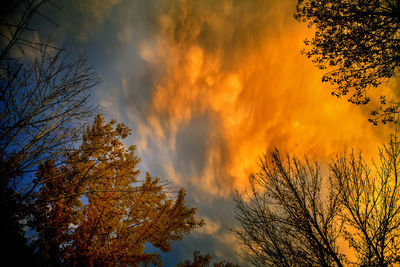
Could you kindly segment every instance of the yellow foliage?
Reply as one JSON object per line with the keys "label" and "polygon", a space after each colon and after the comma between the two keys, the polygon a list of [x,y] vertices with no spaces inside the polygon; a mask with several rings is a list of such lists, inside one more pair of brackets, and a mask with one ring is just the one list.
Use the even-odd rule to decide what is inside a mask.
{"label": "yellow foliage", "polygon": [[97,116],[92,126],[87,128],[82,144],[76,151],[69,153],[65,164],[58,168],[50,160],[43,164],[37,174],[37,181],[43,185],[35,198],[35,227],[39,235],[38,244],[40,254],[51,262],[63,262],[74,265],[92,266],[97,265],[106,266],[123,265],[136,266],[140,263],[162,264],[160,256],[154,253],[145,253],[145,244],[149,243],[165,252],[171,251],[171,241],[180,240],[193,229],[201,226],[203,222],[195,219],[196,209],[185,206],[185,192],[182,188],[175,199],[169,198],[158,178],[152,178],[148,172],[144,181],[137,180],[140,172],[137,168],[139,160],[135,154],[135,146],[126,148],[121,140],[129,135],[131,130],[123,124],[112,121],[107,124],[101,116]]}

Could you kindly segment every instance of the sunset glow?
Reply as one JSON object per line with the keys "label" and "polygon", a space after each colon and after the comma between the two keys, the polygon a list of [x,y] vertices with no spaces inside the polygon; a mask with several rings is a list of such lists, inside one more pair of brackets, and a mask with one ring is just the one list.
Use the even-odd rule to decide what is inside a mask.
{"label": "sunset glow", "polygon": [[[146,107],[146,119],[149,123],[138,127],[139,132],[152,134],[143,134],[143,139],[152,139],[161,146],[167,146],[166,153],[179,160],[181,156],[178,148],[180,133],[195,127],[204,135],[199,135],[200,141],[191,136],[190,142],[205,144],[200,155],[195,151],[187,151],[184,169],[172,167],[165,168],[168,177],[178,184],[187,185],[186,179],[204,193],[217,197],[229,196],[233,188],[245,188],[249,173],[256,171],[258,157],[274,147],[297,155],[325,161],[340,151],[362,148],[363,152],[369,154],[384,140],[382,132],[367,121],[368,113],[342,99],[331,97],[329,88],[321,82],[321,73],[300,52],[304,46],[303,41],[309,33],[309,29],[290,18],[294,5],[286,2],[273,2],[254,13],[243,13],[237,22],[230,19],[241,11],[241,6],[235,6],[228,2],[222,5],[223,12],[218,14],[213,8],[183,1],[177,8],[159,16],[160,29],[153,44],[141,44],[140,54],[151,70],[162,66],[162,74],[155,79],[151,95],[150,106]],[[240,25],[247,19],[253,23],[243,30]],[[206,39],[212,37],[213,47],[207,47]],[[202,162],[201,166],[194,164],[196,160]],[[235,39],[234,33],[243,39]],[[205,37],[207,29],[212,32]]]}

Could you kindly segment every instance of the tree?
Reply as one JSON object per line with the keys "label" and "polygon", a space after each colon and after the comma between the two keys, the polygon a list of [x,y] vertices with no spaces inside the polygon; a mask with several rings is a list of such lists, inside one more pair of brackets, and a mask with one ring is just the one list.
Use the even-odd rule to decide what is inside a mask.
{"label": "tree", "polygon": [[17,49],[24,54],[24,48],[30,47],[36,49],[38,44],[26,38],[25,33],[31,31],[35,31],[29,26],[33,17],[38,15],[45,17],[40,11],[41,7],[50,2],[50,0],[35,0],[31,1],[27,0],[18,0],[16,1],[9,1],[2,3],[2,8],[0,11],[0,46],[1,50],[0,57],[0,62],[4,62],[8,59],[14,58],[16,55],[10,55]]}
{"label": "tree", "polygon": [[[332,94],[338,97],[349,95],[348,101],[357,104],[367,104],[370,100],[368,90],[381,84],[399,75],[400,57],[400,41],[399,37],[400,23],[400,0],[357,0],[353,1],[343,0],[298,0],[295,18],[302,22],[307,22],[310,27],[315,27],[315,33],[313,38],[304,42],[311,49],[302,51],[321,69],[330,69],[322,78],[322,82],[328,82],[335,87]],[[380,101],[382,105],[376,110],[372,111],[370,121],[375,124],[380,120],[385,123],[395,119],[394,115],[399,113],[399,104],[388,100],[382,94]]]}
{"label": "tree", "polygon": [[[250,250],[245,258],[257,266],[289,266],[297,264],[301,266],[330,266],[335,263],[339,266],[343,266],[336,242],[337,237],[336,220],[340,205],[339,197],[330,197],[327,203],[323,203],[321,194],[322,180],[318,166],[308,162],[304,164],[295,158],[291,159],[288,156],[286,165],[276,150],[271,155],[270,160],[265,156],[261,162],[261,169],[257,176],[250,176],[251,192],[248,203],[238,193],[236,197],[236,217],[243,228],[235,230],[238,238]],[[260,193],[256,186],[260,186],[264,192]]]}
{"label": "tree", "polygon": [[[400,159],[400,146],[397,138],[393,137],[389,145],[382,148],[379,155],[379,164],[372,170],[360,155],[356,156],[353,152],[349,156],[340,155],[330,163],[328,173],[323,175],[318,164],[299,160],[293,157],[282,158],[277,150],[272,152],[270,157],[264,156],[261,161],[259,174],[250,176],[251,191],[244,196],[236,193],[236,215],[241,227],[234,230],[238,238],[248,250],[244,258],[257,266],[343,266],[349,264],[355,264],[359,266],[391,266],[400,260],[400,185],[398,180]],[[340,240],[346,241],[351,251],[346,253],[343,244]],[[348,255],[356,255],[356,261],[352,262]]]}
{"label": "tree", "polygon": [[24,227],[21,221],[25,219],[25,214],[19,202],[13,197],[15,193],[12,189],[3,190],[0,195],[1,210],[0,223],[0,234],[2,238],[2,248],[0,254],[3,260],[15,266],[41,266],[40,263],[34,255],[34,248],[27,246]]}
{"label": "tree", "polygon": [[[79,136],[82,123],[93,115],[94,108],[89,103],[90,91],[92,87],[98,84],[99,80],[95,72],[88,64],[85,58],[81,56],[74,60],[68,55],[64,49],[55,48],[50,41],[43,43],[38,43],[31,41],[25,36],[27,32],[35,30],[28,27],[31,20],[35,15],[41,15],[38,10],[49,1],[21,1],[9,1],[2,9],[2,16],[0,20],[1,37],[0,74],[0,165],[1,187],[5,188],[9,186],[20,192],[29,192],[33,185],[26,174],[34,171],[47,155],[61,155],[65,148],[70,148]],[[28,49],[33,49],[36,58],[28,58],[23,56]]]}
{"label": "tree", "polygon": [[38,42],[31,37],[37,32],[31,25],[32,18],[40,17],[52,23],[45,15],[40,12],[42,7],[51,2],[47,0],[19,0],[15,1],[2,1],[0,13],[0,195],[0,212],[2,216],[0,225],[3,241],[1,254],[5,262],[10,261],[22,266],[25,260],[34,266],[32,251],[26,247],[25,230],[28,210],[26,204],[36,189],[37,183],[33,183],[34,173],[42,161],[50,155],[54,159],[61,159],[65,151],[72,148],[79,137],[82,126],[85,120],[93,115],[94,108],[90,107],[89,100],[91,88],[99,82],[95,72],[87,63],[84,57],[79,57],[75,60],[63,49],[56,48],[50,41]]}
{"label": "tree", "polygon": [[[208,254],[204,255],[201,255],[199,251],[194,251],[193,256],[193,262],[190,261],[192,260],[186,260],[183,262],[178,264],[178,267],[206,267],[210,266],[210,261],[211,263],[212,257]],[[214,267],[239,267],[239,265],[233,264],[228,262],[222,261],[223,262],[218,262],[213,264]]]}
{"label": "tree", "polygon": [[193,229],[201,226],[203,222],[195,219],[196,209],[185,206],[185,191],[180,189],[174,201],[157,178],[152,178],[148,173],[144,181],[137,180],[140,172],[136,167],[139,161],[135,154],[135,146],[126,148],[120,140],[130,135],[130,129],[113,121],[106,123],[101,116],[97,116],[92,126],[88,127],[83,137],[83,142],[77,150],[69,153],[65,164],[56,168],[49,160],[43,164],[37,174],[37,179],[41,187],[35,198],[33,205],[35,209],[32,224],[39,236],[35,244],[39,249],[37,253],[51,265],[62,264],[83,266],[136,266],[140,263],[151,263],[158,266],[162,264],[159,254],[143,252],[147,242],[165,252],[171,251],[171,243],[181,239]]}

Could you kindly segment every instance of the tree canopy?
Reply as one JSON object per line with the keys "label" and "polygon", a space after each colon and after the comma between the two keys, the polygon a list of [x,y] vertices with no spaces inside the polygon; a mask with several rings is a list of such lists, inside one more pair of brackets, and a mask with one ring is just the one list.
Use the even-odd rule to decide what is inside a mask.
{"label": "tree canopy", "polygon": [[140,160],[136,157],[134,145],[126,149],[121,140],[129,135],[130,129],[124,125],[113,121],[106,123],[101,116],[97,116],[92,126],[87,129],[81,145],[76,151],[69,153],[65,164],[56,167],[50,160],[43,164],[36,175],[41,187],[35,198],[33,205],[35,209],[32,225],[39,235],[34,244],[39,248],[38,254],[48,262],[55,264],[65,263],[69,265],[90,266],[112,266],[116,265],[127,266],[136,266],[140,263],[151,263],[158,266],[162,264],[160,256],[156,253],[148,253],[144,251],[147,242],[165,252],[171,251],[171,243],[181,239],[193,229],[204,224],[195,218],[196,209],[185,206],[185,191],[180,189],[175,200],[165,189],[159,179],[147,175],[143,181],[138,180],[139,172],[137,165]]}
{"label": "tree canopy", "polygon": [[[298,0],[295,18],[301,22],[305,22],[316,30],[314,36],[311,40],[304,40],[309,49],[302,51],[321,69],[325,69],[329,71],[321,78],[335,87],[332,94],[339,97],[348,95],[348,101],[357,104],[368,104],[371,99],[368,93],[368,89],[378,86],[399,75],[400,57],[400,39],[399,35],[400,25],[400,1],[396,0]],[[382,106],[371,112],[372,118],[369,120],[376,124],[379,120],[386,122],[395,120],[394,115],[398,113],[399,104],[383,95],[379,99]]]}

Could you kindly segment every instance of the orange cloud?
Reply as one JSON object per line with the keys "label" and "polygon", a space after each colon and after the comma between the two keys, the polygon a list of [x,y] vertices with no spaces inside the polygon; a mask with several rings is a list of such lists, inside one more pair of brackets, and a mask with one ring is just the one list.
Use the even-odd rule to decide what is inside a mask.
{"label": "orange cloud", "polygon": [[[162,65],[163,71],[156,81],[147,116],[150,125],[138,130],[158,141],[160,146],[167,145],[166,154],[173,154],[164,167],[172,181],[182,185],[188,184],[216,197],[228,196],[234,188],[244,188],[250,173],[256,171],[259,156],[274,147],[301,156],[306,155],[312,159],[326,160],[345,149],[358,149],[368,154],[376,151],[377,145],[385,141],[383,129],[372,126],[361,108],[332,97],[328,88],[321,84],[321,73],[299,52],[303,46],[302,41],[308,33],[304,26],[297,23],[291,16],[295,3],[291,1],[277,1],[255,7],[235,5],[229,1],[221,2],[216,9],[191,1],[181,1],[179,5],[166,11],[159,19],[160,29],[156,38],[156,45],[143,43],[140,50],[141,56],[150,66]],[[171,162],[183,156],[178,154],[179,133],[186,127],[191,127],[191,121],[205,117],[209,120],[204,150],[205,154],[201,168],[191,164],[190,159],[199,155],[190,155],[186,162],[187,172],[179,169]],[[240,12],[252,8],[252,13]],[[199,142],[193,136],[192,143]]]}

